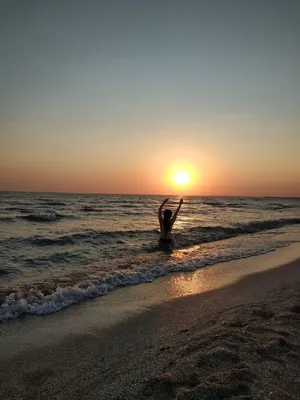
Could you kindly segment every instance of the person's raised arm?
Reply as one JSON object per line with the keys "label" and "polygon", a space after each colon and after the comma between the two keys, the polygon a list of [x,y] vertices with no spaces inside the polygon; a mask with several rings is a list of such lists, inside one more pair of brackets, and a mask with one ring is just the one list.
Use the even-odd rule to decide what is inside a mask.
{"label": "person's raised arm", "polygon": [[178,206],[176,210],[172,219],[172,223],[174,223],[180,210],[181,206],[183,203],[183,199],[181,198]]}
{"label": "person's raised arm", "polygon": [[160,206],[158,212],[158,217],[160,221],[162,217],[162,210],[163,206],[167,203],[169,199],[167,197]]}

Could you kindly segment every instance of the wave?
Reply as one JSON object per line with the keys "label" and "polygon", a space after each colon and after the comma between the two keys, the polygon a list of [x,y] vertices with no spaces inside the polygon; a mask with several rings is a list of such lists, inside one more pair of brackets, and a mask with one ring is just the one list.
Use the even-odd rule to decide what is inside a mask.
{"label": "wave", "polygon": [[128,203],[126,204],[121,204],[117,207],[120,208],[135,208],[137,207],[137,203],[131,203],[133,204]]}
{"label": "wave", "polygon": [[184,263],[180,262],[160,264],[154,266],[144,267],[136,271],[128,270],[120,272],[120,270],[111,272],[108,276],[103,278],[95,275],[89,275],[82,281],[66,287],[56,287],[52,292],[46,284],[45,288],[38,288],[31,286],[27,292],[23,291],[18,288],[6,296],[0,307],[0,322],[16,318],[23,314],[31,314],[42,315],[56,312],[73,304],[88,299],[105,295],[114,290],[121,287],[135,285],[141,283],[150,283],[157,278],[175,272],[190,272],[203,267],[214,264],[257,255],[276,250],[277,247],[281,247],[289,245],[289,243],[278,244],[273,247],[265,248],[264,246],[251,252],[247,251],[243,253],[238,252],[234,254],[220,255],[212,258],[208,257],[199,260],[197,259],[190,260]]}
{"label": "wave", "polygon": [[0,267],[0,276],[6,275],[10,275],[10,274],[19,272],[19,269],[10,267]]}
{"label": "wave", "polygon": [[183,247],[209,242],[222,240],[241,235],[257,233],[262,232],[267,230],[276,229],[286,226],[291,225],[300,224],[300,218],[290,218],[286,219],[282,219],[258,221],[254,221],[244,224],[237,224],[232,226],[194,227],[189,229],[188,233],[184,233],[180,232],[176,235],[176,241],[179,245]]}
{"label": "wave", "polygon": [[268,209],[275,210],[280,210],[294,208],[299,207],[295,205],[296,204],[291,205],[276,203],[272,203],[267,206]]}
{"label": "wave", "polygon": [[51,213],[47,214],[31,214],[17,217],[20,219],[21,219],[32,222],[54,222],[60,220],[64,218],[74,218],[73,216],[61,215],[63,214],[55,213]]}
{"label": "wave", "polygon": [[135,199],[135,198],[133,199],[111,199],[109,200],[109,204],[135,204],[143,202],[139,199]]}
{"label": "wave", "polygon": [[214,207],[224,207],[227,206],[223,203],[217,202],[219,201],[203,201],[202,204],[208,205]]}
{"label": "wave", "polygon": [[[38,214],[33,213],[25,215],[13,216],[0,216],[0,222],[15,222],[18,220],[25,220],[31,222],[42,222],[42,223],[59,221],[60,220],[66,218],[71,219],[76,218],[75,216],[71,215],[65,215],[53,212],[48,212],[50,213],[36,213]],[[18,208],[18,211],[24,213],[28,213],[29,210],[21,209]]]}
{"label": "wave", "polygon": [[65,235],[54,238],[48,238],[39,236],[35,236],[30,238],[24,239],[29,243],[37,246],[66,245],[71,245],[77,243],[78,241],[83,242],[97,241],[97,244],[104,244],[108,243],[113,242],[121,238],[127,237],[134,238],[134,237],[139,238],[143,235],[149,235],[154,238],[154,234],[158,232],[157,230],[146,230],[136,231],[132,230],[122,231],[98,231],[90,230],[88,231],[79,233],[75,233],[70,235]]}
{"label": "wave", "polygon": [[[219,202],[221,201],[203,201],[202,204],[218,208],[235,208],[242,209],[244,208],[249,209],[272,210],[272,211],[288,209],[297,208],[299,207],[299,205],[293,204],[271,203],[258,202],[262,199],[251,199],[251,202],[249,202],[245,203],[245,201],[237,202],[225,201]],[[256,200],[254,204],[253,200]]]}
{"label": "wave", "polygon": [[24,212],[30,212],[32,211],[27,208],[21,207],[7,207],[3,210],[7,211],[11,211]]}
{"label": "wave", "polygon": [[241,234],[254,233],[270,229],[274,229],[282,227],[288,225],[300,224],[300,218],[288,218],[286,219],[267,220],[261,221],[255,221],[249,222],[245,224],[236,224],[230,227],[217,226],[213,227],[196,227],[190,228],[190,231],[196,231],[203,230],[204,232],[217,231],[219,232],[222,231],[225,233],[234,234]]}
{"label": "wave", "polygon": [[135,211],[124,211],[123,210],[122,215],[139,216],[149,216],[149,212],[141,211],[133,210]]}
{"label": "wave", "polygon": [[65,206],[68,205],[64,202],[52,200],[43,199],[39,199],[39,201],[43,203],[43,205],[56,206]]}
{"label": "wave", "polygon": [[[291,225],[300,224],[300,218],[283,219],[259,221],[255,221],[244,224],[238,224],[231,226],[217,226],[205,227],[199,226],[184,230],[175,232],[174,235],[177,249],[199,244],[222,240],[241,235],[247,234],[258,233],[264,231]],[[158,229],[153,229],[149,230],[130,230],[116,231],[88,230],[68,235],[64,235],[55,237],[35,236],[24,238],[11,238],[1,242],[2,243],[16,240],[15,246],[21,241],[26,244],[42,247],[47,246],[57,246],[76,245],[78,242],[83,243],[92,243],[96,245],[105,244],[116,243],[120,240],[127,238],[132,241],[149,240],[151,243],[157,239]],[[148,251],[157,250],[153,246]],[[141,249],[145,250],[144,245]]]}
{"label": "wave", "polygon": [[95,208],[90,206],[82,206],[80,210],[84,212],[103,212],[103,209],[99,208]]}
{"label": "wave", "polygon": [[12,217],[0,216],[0,222],[14,222],[16,221],[15,217]]}
{"label": "wave", "polygon": [[80,262],[86,261],[86,258],[83,252],[79,252],[75,251],[71,252],[70,251],[66,251],[64,252],[57,252],[43,256],[32,258],[27,258],[23,261],[26,266],[31,267],[39,267],[42,265],[56,264],[57,265],[59,263],[64,265],[70,263],[71,261],[73,265],[75,261],[82,261]]}

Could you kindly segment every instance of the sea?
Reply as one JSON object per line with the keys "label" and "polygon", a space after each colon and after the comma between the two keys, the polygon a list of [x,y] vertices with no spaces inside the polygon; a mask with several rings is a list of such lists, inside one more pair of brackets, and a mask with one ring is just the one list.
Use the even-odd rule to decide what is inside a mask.
{"label": "sea", "polygon": [[[252,256],[272,251],[300,240],[300,198],[198,197],[189,196],[184,199],[184,203],[173,229],[175,242],[173,251],[162,251],[158,245],[159,227],[157,215],[163,196],[141,195],[120,195],[0,192],[0,323],[27,314],[50,314],[79,302],[105,295],[121,287],[151,282],[158,277],[181,271],[186,272],[223,262]],[[179,198],[173,196],[166,207],[176,210]]]}

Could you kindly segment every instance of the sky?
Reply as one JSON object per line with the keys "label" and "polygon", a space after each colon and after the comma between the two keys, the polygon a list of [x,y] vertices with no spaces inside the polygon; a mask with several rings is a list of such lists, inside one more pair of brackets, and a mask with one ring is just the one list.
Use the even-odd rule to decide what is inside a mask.
{"label": "sky", "polygon": [[[300,196],[300,0],[142,0],[0,0],[0,190],[45,191],[101,193],[171,194],[257,196]],[[178,168],[191,170],[194,178],[190,186],[182,190],[170,182],[170,171]]]}

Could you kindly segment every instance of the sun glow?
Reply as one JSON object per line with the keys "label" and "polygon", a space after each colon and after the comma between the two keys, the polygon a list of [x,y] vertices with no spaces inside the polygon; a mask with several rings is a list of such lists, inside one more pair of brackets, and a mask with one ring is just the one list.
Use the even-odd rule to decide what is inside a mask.
{"label": "sun glow", "polygon": [[197,195],[202,188],[203,182],[202,162],[199,159],[199,153],[195,154],[191,151],[181,149],[177,150],[172,149],[169,153],[164,153],[158,154],[153,163],[153,168],[151,168],[151,176],[154,170],[157,173],[152,176],[159,176],[160,183],[164,194],[175,195],[181,197],[188,195]]}
{"label": "sun glow", "polygon": [[191,175],[188,171],[184,170],[180,170],[175,172],[172,178],[173,182],[178,186],[179,186],[183,187],[189,185],[191,182]]}
{"label": "sun glow", "polygon": [[178,195],[180,189],[180,194],[187,193],[191,191],[199,179],[196,178],[196,171],[189,163],[175,162],[170,168],[167,174],[167,181],[170,188],[172,187]]}

